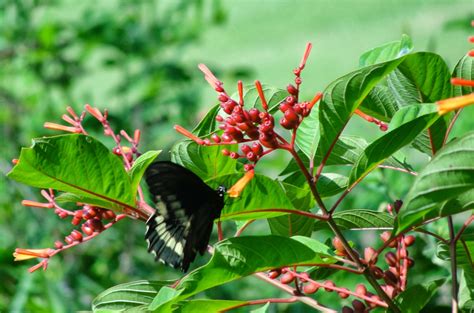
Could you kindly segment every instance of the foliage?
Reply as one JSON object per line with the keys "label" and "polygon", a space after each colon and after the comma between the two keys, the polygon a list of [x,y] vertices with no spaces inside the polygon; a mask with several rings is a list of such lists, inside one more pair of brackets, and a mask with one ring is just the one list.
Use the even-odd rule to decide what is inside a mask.
{"label": "foliage", "polygon": [[[469,226],[472,221],[474,172],[471,154],[474,149],[473,132],[468,132],[452,140],[449,133],[456,119],[450,112],[474,103],[473,94],[463,91],[462,95],[449,85],[450,74],[442,58],[434,53],[412,52],[411,40],[404,35],[400,41],[389,43],[364,53],[359,61],[362,67],[337,79],[310,101],[302,101],[299,92],[302,72],[311,49],[309,44],[301,62],[295,70],[295,83],[285,90],[263,86],[257,81],[253,92],[244,93],[240,82],[235,101],[224,90],[220,81],[204,65],[200,66],[208,82],[219,94],[220,106],[212,108],[192,133],[179,126],[175,129],[189,139],[178,143],[172,149],[173,160],[193,171],[213,187],[223,184],[232,187],[217,227],[222,236],[222,227],[238,227],[236,234],[213,244],[211,261],[195,269],[175,283],[160,281],[142,281],[116,286],[100,294],[93,302],[94,311],[145,308],[158,312],[185,312],[205,307],[211,312],[270,302],[289,303],[300,301],[317,309],[328,311],[334,302],[317,301],[323,289],[336,292],[341,299],[351,297],[352,303],[342,299],[345,312],[367,307],[415,313],[428,305],[448,277],[452,278],[453,299],[466,311],[473,303],[468,299],[472,282],[471,236]],[[85,110],[98,120],[115,143],[114,154],[84,130],[82,117],[69,122],[74,128],[48,125],[46,127],[82,133],[37,139],[32,147],[24,149],[8,177],[32,186],[55,189],[75,196],[63,196],[63,202],[80,202],[97,210],[112,209],[122,218],[127,214],[140,220],[150,214],[137,181],[159,152],[138,153],[138,135],[131,139],[125,132],[121,133],[129,142],[123,144],[110,128],[106,112],[87,106]],[[355,207],[345,210],[339,208],[349,193],[356,194],[357,187],[377,172],[392,171],[401,177],[416,176],[407,195],[387,206],[384,212]],[[251,300],[198,300],[190,297],[215,287],[225,288],[227,283],[254,276],[291,294],[290,298]],[[410,279],[417,274],[416,259],[408,253],[415,243],[415,232],[438,243],[438,256],[451,262],[453,273],[443,272],[444,278],[430,281]],[[292,158],[276,178],[257,173],[262,158],[278,150],[289,153]],[[343,135],[346,125],[354,118],[360,117],[375,125],[381,132],[377,139]],[[43,260],[31,271],[46,266],[50,258],[66,248],[56,246],[56,250],[16,249],[16,259],[37,257]],[[411,144],[431,157],[417,174],[401,149]],[[361,229],[379,231],[382,243],[378,248],[349,241]],[[46,196],[48,203],[23,202],[32,206],[56,208],[56,212],[76,217],[78,210],[68,212]],[[269,223],[272,235],[251,233],[246,227],[263,220]],[[454,68],[453,76],[471,82],[473,70],[466,70],[467,62]],[[341,271],[356,276],[359,284],[354,288],[344,286],[337,276]],[[433,221],[448,217],[449,235],[433,231]],[[463,213],[461,227],[455,230],[453,214]],[[457,288],[456,266],[463,267],[461,288]],[[80,243],[72,231],[71,236],[71,247]],[[117,218],[104,228],[113,228]],[[87,241],[102,232],[96,230]]]}

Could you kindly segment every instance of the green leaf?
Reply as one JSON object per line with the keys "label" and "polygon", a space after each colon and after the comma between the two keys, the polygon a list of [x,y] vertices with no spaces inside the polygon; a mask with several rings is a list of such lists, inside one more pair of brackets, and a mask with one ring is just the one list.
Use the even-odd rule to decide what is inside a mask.
{"label": "green leaf", "polygon": [[378,85],[372,89],[366,98],[362,103],[359,108],[364,113],[386,122],[389,122],[395,113],[399,110],[399,106],[396,101],[389,88],[382,85]]}
{"label": "green leaf", "polygon": [[156,151],[152,150],[146,152],[136,159],[132,167],[128,173],[131,178],[132,191],[136,191],[143,176],[147,167],[151,164],[160,153],[162,151]]}
{"label": "green leaf", "polygon": [[[458,267],[469,267],[474,268],[474,231],[470,231],[462,234],[456,245],[456,262]],[[449,247],[448,245],[442,242],[437,243],[436,255],[441,259],[446,261],[450,261],[451,257]]]}
{"label": "green leaf", "polygon": [[284,266],[293,266],[309,264],[313,264],[334,263],[335,261],[331,256],[331,251],[329,247],[311,238],[298,236],[290,238],[278,236],[253,236],[249,237],[237,237],[224,240],[217,244],[215,248],[214,254],[209,263],[195,270],[184,277],[180,282],[176,289],[183,291],[175,300],[182,300],[210,288],[227,283],[254,273]]}
{"label": "green leaf", "polygon": [[407,289],[400,294],[395,298],[396,303],[400,306],[401,311],[405,313],[416,313],[420,312],[422,308],[424,308],[429,301],[436,293],[439,287],[441,287],[446,281],[446,279],[439,279],[430,282],[413,286]]}
{"label": "green leaf", "polygon": [[135,207],[135,193],[132,187],[130,179],[123,166],[121,159],[112,153],[101,143],[92,137],[76,134],[39,138],[33,139],[33,146],[29,148],[22,148],[19,162],[8,175],[12,179],[31,186],[41,188],[49,188],[69,192],[88,199],[93,199],[105,204],[110,209],[120,210],[124,207]]}
{"label": "green leaf", "polygon": [[[255,174],[254,178],[247,184],[239,198],[227,198],[226,203],[220,217],[221,220],[245,220],[259,218],[267,218],[277,216],[288,213],[272,212],[248,212],[269,209],[294,209],[292,204],[286,195],[282,187],[279,183],[272,179],[263,175]],[[240,174],[225,175],[209,181],[208,182],[212,187],[216,187],[222,185],[229,187],[239,180],[243,174],[239,173]]]}
{"label": "green leaf", "polygon": [[[457,64],[452,74],[452,77],[460,78],[468,80],[474,80],[474,59],[467,54],[461,58]],[[474,88],[469,86],[458,86],[452,85],[453,90],[452,91],[453,96],[460,96],[470,94],[474,92]]]}
{"label": "green leaf", "polygon": [[171,285],[174,281],[151,281],[142,280],[138,281],[122,284],[109,288],[98,295],[92,302],[92,309],[94,312],[108,310],[125,310],[144,305],[149,305],[162,287],[167,285]]}
{"label": "green leaf", "polygon": [[474,310],[474,267],[470,266],[465,266],[460,276],[459,295],[459,307],[464,310],[468,312]]}
{"label": "green leaf", "polygon": [[[325,198],[333,196],[343,191],[347,188],[348,178],[342,175],[335,173],[326,173],[320,175],[317,182],[317,189],[321,198]],[[305,178],[304,175],[299,172],[295,172],[290,175],[284,179],[284,182],[297,186],[302,186],[299,188],[305,188],[310,193],[309,187]]]}
{"label": "green leaf", "polygon": [[220,108],[220,104],[214,106],[209,110],[205,116],[193,130],[192,132],[197,136],[199,137],[206,136],[212,133],[216,130],[216,119],[215,119],[219,112]]}
{"label": "green leaf", "polygon": [[416,178],[397,217],[396,226],[396,234],[430,219],[457,213],[467,210],[470,206],[449,206],[443,210],[443,202],[460,197],[462,201],[472,204],[472,199],[463,198],[463,194],[474,189],[474,160],[473,156],[474,148],[474,132],[469,132],[463,136],[454,140],[442,148],[419,174]]}
{"label": "green leaf", "polygon": [[[278,110],[280,103],[289,95],[286,90],[263,84],[262,89],[269,108],[269,112],[272,113]],[[258,93],[257,88],[253,85],[244,86],[244,103],[246,108],[253,107],[261,108],[261,100]],[[233,94],[232,97],[234,99],[238,99],[238,94]]]}
{"label": "green leaf", "polygon": [[179,293],[176,289],[165,286],[163,286],[159,291],[157,295],[149,306],[150,311],[151,310],[155,310],[164,304],[168,302],[179,294]]}
{"label": "green leaf", "polygon": [[348,74],[336,80],[329,85],[324,92],[319,105],[320,139],[320,149],[322,155],[326,155],[333,143],[337,138],[351,117],[354,112],[365,99],[371,90],[388,74],[392,71],[404,60],[405,55],[397,59],[365,67]]}
{"label": "green leaf", "polygon": [[220,312],[231,309],[244,304],[248,301],[228,300],[219,300],[199,299],[195,299],[197,300],[182,301],[177,304],[173,306],[173,313],[184,313],[207,312],[211,313],[214,312]]}
{"label": "green leaf", "polygon": [[[378,212],[370,210],[362,209],[352,209],[354,210],[349,210],[337,212],[333,213],[333,218],[337,225],[341,230],[361,230],[376,229],[374,230],[393,229],[394,218],[389,214],[385,212]],[[315,231],[328,228],[327,223],[321,221],[317,221],[314,226]]]}
{"label": "green leaf", "polygon": [[303,120],[298,128],[296,136],[296,144],[301,150],[309,159],[313,159],[316,153],[320,138],[319,129],[319,113],[318,107],[315,107],[312,113]]}
{"label": "green leaf", "polygon": [[413,45],[410,37],[404,34],[403,33],[401,40],[397,41],[390,42],[383,45],[370,50],[363,53],[359,59],[359,66],[362,67],[391,60],[409,53],[413,50]]}
{"label": "green leaf", "polygon": [[269,309],[270,302],[267,302],[265,305],[257,309],[249,311],[251,312],[249,313],[264,313],[268,312],[268,307]]}
{"label": "green leaf", "polygon": [[351,171],[349,183],[351,187],[359,181],[391,155],[409,143],[424,130],[434,123],[439,117],[436,104],[417,104],[405,107],[398,111],[393,118],[389,128],[390,131],[370,144],[365,150]]}
{"label": "green leaf", "polygon": [[[432,103],[451,96],[450,71],[443,59],[437,54],[426,52],[419,52],[407,56],[405,59],[393,73],[389,75],[388,84],[398,103],[401,106],[411,105],[415,103]],[[428,154],[432,154],[431,141],[434,145],[435,151],[439,150],[442,145],[450,118],[450,116],[446,116],[435,124],[430,129],[430,138],[427,131],[422,137],[417,138],[413,145],[420,151]]]}
{"label": "green leaf", "polygon": [[185,140],[187,141],[182,141],[173,146],[171,150],[171,160],[176,163],[181,165],[191,170],[203,180],[207,180],[214,179],[219,176],[237,173],[236,169],[237,161],[226,156],[223,156],[221,152],[224,149],[232,150],[232,146],[203,146],[199,145],[193,141]]}
{"label": "green leaf", "polygon": [[109,201],[81,196],[71,193],[65,192],[67,193],[62,193],[55,197],[56,202],[61,203],[82,203],[91,205],[107,209],[111,208],[111,204],[112,205]]}

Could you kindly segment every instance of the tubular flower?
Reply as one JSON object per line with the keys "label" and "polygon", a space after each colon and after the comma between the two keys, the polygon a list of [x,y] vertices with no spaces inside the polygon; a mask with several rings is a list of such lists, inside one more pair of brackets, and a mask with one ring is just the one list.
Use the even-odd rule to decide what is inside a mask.
{"label": "tubular flower", "polygon": [[235,198],[240,196],[243,191],[243,190],[248,183],[253,179],[254,175],[254,169],[247,171],[244,176],[237,181],[228,191],[227,194],[228,192],[229,197]]}
{"label": "tubular flower", "polygon": [[474,104],[474,93],[471,93],[471,94],[463,96],[455,97],[437,101],[438,107],[438,112],[441,116],[451,111],[463,108],[464,107]]}
{"label": "tubular flower", "polygon": [[13,254],[14,258],[15,258],[14,261],[21,261],[30,259],[35,258],[49,258],[51,249],[47,248],[43,249],[27,249],[17,248]]}

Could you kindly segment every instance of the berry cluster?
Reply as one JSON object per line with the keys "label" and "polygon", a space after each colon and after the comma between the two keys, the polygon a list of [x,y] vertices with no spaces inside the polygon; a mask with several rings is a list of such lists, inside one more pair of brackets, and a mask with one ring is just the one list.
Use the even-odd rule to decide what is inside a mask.
{"label": "berry cluster", "polygon": [[[376,279],[383,281],[380,286],[390,299],[394,299],[397,295],[406,289],[408,271],[414,264],[413,259],[409,258],[407,248],[413,245],[415,241],[415,237],[410,235],[401,235],[392,239],[390,232],[386,231],[379,235],[384,244],[379,250],[369,247],[365,248],[363,257],[358,257],[358,261],[366,266],[373,274]],[[344,306],[342,312],[351,313],[367,312],[376,307],[388,307],[387,303],[378,296],[368,291],[365,285],[361,284],[357,285],[354,291],[341,287],[337,287],[333,281],[329,280],[322,282],[315,281],[309,277],[308,273],[304,272],[299,273],[289,268],[280,268],[269,271],[267,276],[272,279],[276,279],[280,276],[280,283],[285,284],[295,283],[297,288],[307,295],[314,294],[319,290],[324,290],[330,292],[337,292],[341,299],[345,299],[351,296],[357,298],[352,301],[351,306]],[[332,243],[336,254],[344,264],[355,265],[354,261],[348,254],[342,242],[338,237],[334,237]],[[324,266],[347,271],[359,275],[363,273],[363,269],[356,269],[336,264],[325,264]],[[388,205],[387,210],[393,215],[397,214],[403,203],[398,199],[394,204]],[[383,261],[378,262],[380,254],[388,249],[393,249],[385,253]],[[386,270],[382,269],[385,266]]]}
{"label": "berry cluster", "polygon": [[[89,240],[95,237],[125,217],[139,218],[145,220],[154,212],[154,209],[149,207],[144,200],[141,189],[139,187],[138,192],[139,199],[137,208],[123,208],[123,214],[116,215],[112,210],[100,208],[90,205],[81,203],[77,203],[78,209],[74,210],[68,210],[62,207],[56,202],[54,191],[51,189],[48,191],[42,189],[41,194],[48,201],[45,203],[29,200],[22,200],[23,206],[53,209],[55,213],[62,219],[71,218],[71,222],[75,227],[80,225],[80,229],[74,229],[69,235],[65,236],[64,241],[56,241],[54,245],[55,249],[45,248],[47,249],[16,249],[14,255],[16,260],[24,260],[32,258],[40,258],[41,260],[38,264],[30,268],[30,272],[34,271],[40,268],[46,269],[49,258],[62,251]],[[67,109],[68,114],[63,114],[62,119],[67,122],[70,126],[53,123],[48,122],[44,124],[45,128],[73,133],[80,133],[88,135],[82,124],[87,113],[96,118],[103,126],[105,135],[111,137],[114,141],[116,145],[111,151],[122,158],[125,169],[128,170],[132,167],[134,161],[140,154],[137,149],[140,138],[140,130],[135,130],[132,138],[123,130],[118,134],[114,133],[107,119],[108,115],[106,110],[102,113],[100,110],[89,105],[85,105],[85,109],[81,114],[77,114],[70,106]],[[129,145],[122,145],[122,138],[125,138]],[[15,164],[19,160],[13,160]]]}
{"label": "berry cluster", "polygon": [[[219,124],[219,128],[222,132],[221,134],[215,133],[211,135],[210,139],[202,139],[195,136],[180,126],[174,127],[177,131],[192,139],[202,145],[212,145],[241,144],[239,152],[231,152],[226,149],[222,150],[223,154],[235,159],[242,158],[246,159],[252,164],[247,164],[244,168],[248,171],[252,170],[260,158],[276,149],[292,149],[297,128],[304,118],[308,116],[316,102],[320,100],[322,94],[318,93],[311,101],[299,101],[299,89],[301,82],[301,73],[304,68],[312,46],[308,44],[304,55],[298,67],[294,70],[295,80],[295,85],[290,84],[287,88],[288,97],[280,103],[279,108],[283,115],[279,122],[282,127],[293,132],[293,142],[289,143],[275,130],[275,116],[268,110],[270,109],[260,82],[256,80],[255,84],[263,109],[244,107],[243,85],[241,81],[238,82],[239,101],[233,100],[224,89],[223,85],[205,65],[201,64],[199,66],[209,84],[219,93],[218,98],[222,111],[228,116],[217,115],[216,120]],[[251,146],[245,143],[252,142]]]}

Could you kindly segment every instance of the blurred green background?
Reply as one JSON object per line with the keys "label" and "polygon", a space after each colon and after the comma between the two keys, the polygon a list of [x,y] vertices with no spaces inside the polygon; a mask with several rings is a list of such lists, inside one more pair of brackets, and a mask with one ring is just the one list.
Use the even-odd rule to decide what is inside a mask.
{"label": "blurred green background", "polygon": [[[313,51],[303,75],[303,95],[309,98],[336,78],[356,68],[361,53],[383,43],[399,39],[404,32],[412,37],[415,49],[440,53],[451,69],[470,47],[467,39],[474,14],[472,0],[429,0],[293,1],[288,0],[236,1],[205,0],[199,1],[137,1],[5,0],[0,2],[0,121],[2,136],[0,167],[3,175],[11,169],[11,160],[19,155],[20,146],[30,146],[31,138],[54,133],[42,128],[44,121],[59,122],[67,104],[80,111],[85,103],[108,109],[114,129],[131,131],[139,127],[143,132],[141,150],[168,149],[178,137],[171,128],[174,123],[192,127],[215,102],[215,95],[195,66],[199,63],[206,63],[227,86],[227,90],[234,90],[238,78],[250,85],[256,78],[266,84],[283,88],[293,80],[292,69],[298,64],[307,41],[314,43]],[[26,271],[34,262],[13,263],[12,252],[16,247],[31,248],[48,247],[71,231],[71,225],[60,223],[52,212],[22,207],[21,199],[39,199],[39,191],[15,183],[2,176],[0,182],[0,312],[67,312],[90,309],[90,301],[101,291],[116,284],[141,279],[172,279],[180,276],[178,272],[154,263],[145,250],[144,225],[130,220],[123,221],[95,240],[53,258],[47,271],[30,274]],[[411,179],[396,173],[377,171],[358,187],[357,196],[345,199],[343,207],[376,209],[404,195]],[[278,296],[278,291],[250,278],[207,292],[208,297],[232,299]],[[435,277],[444,271],[442,262],[432,258],[434,243],[427,239],[414,254],[419,260],[417,272]],[[306,312],[304,304],[271,306],[271,312]],[[264,165],[262,171],[276,172],[284,167],[282,155]],[[459,133],[473,127],[472,121],[466,118],[474,112],[467,110],[454,131]],[[373,132],[372,125],[357,122],[347,131],[359,134]],[[427,160],[415,152],[407,151],[415,167]],[[357,283],[352,277],[339,275],[339,281],[349,286]],[[257,232],[269,232],[264,222],[251,227]],[[98,132],[101,128],[91,121],[86,126]],[[371,244],[370,236],[361,236],[363,244]],[[232,225],[226,225],[227,231],[232,232]],[[441,297],[436,301],[447,301]]]}

